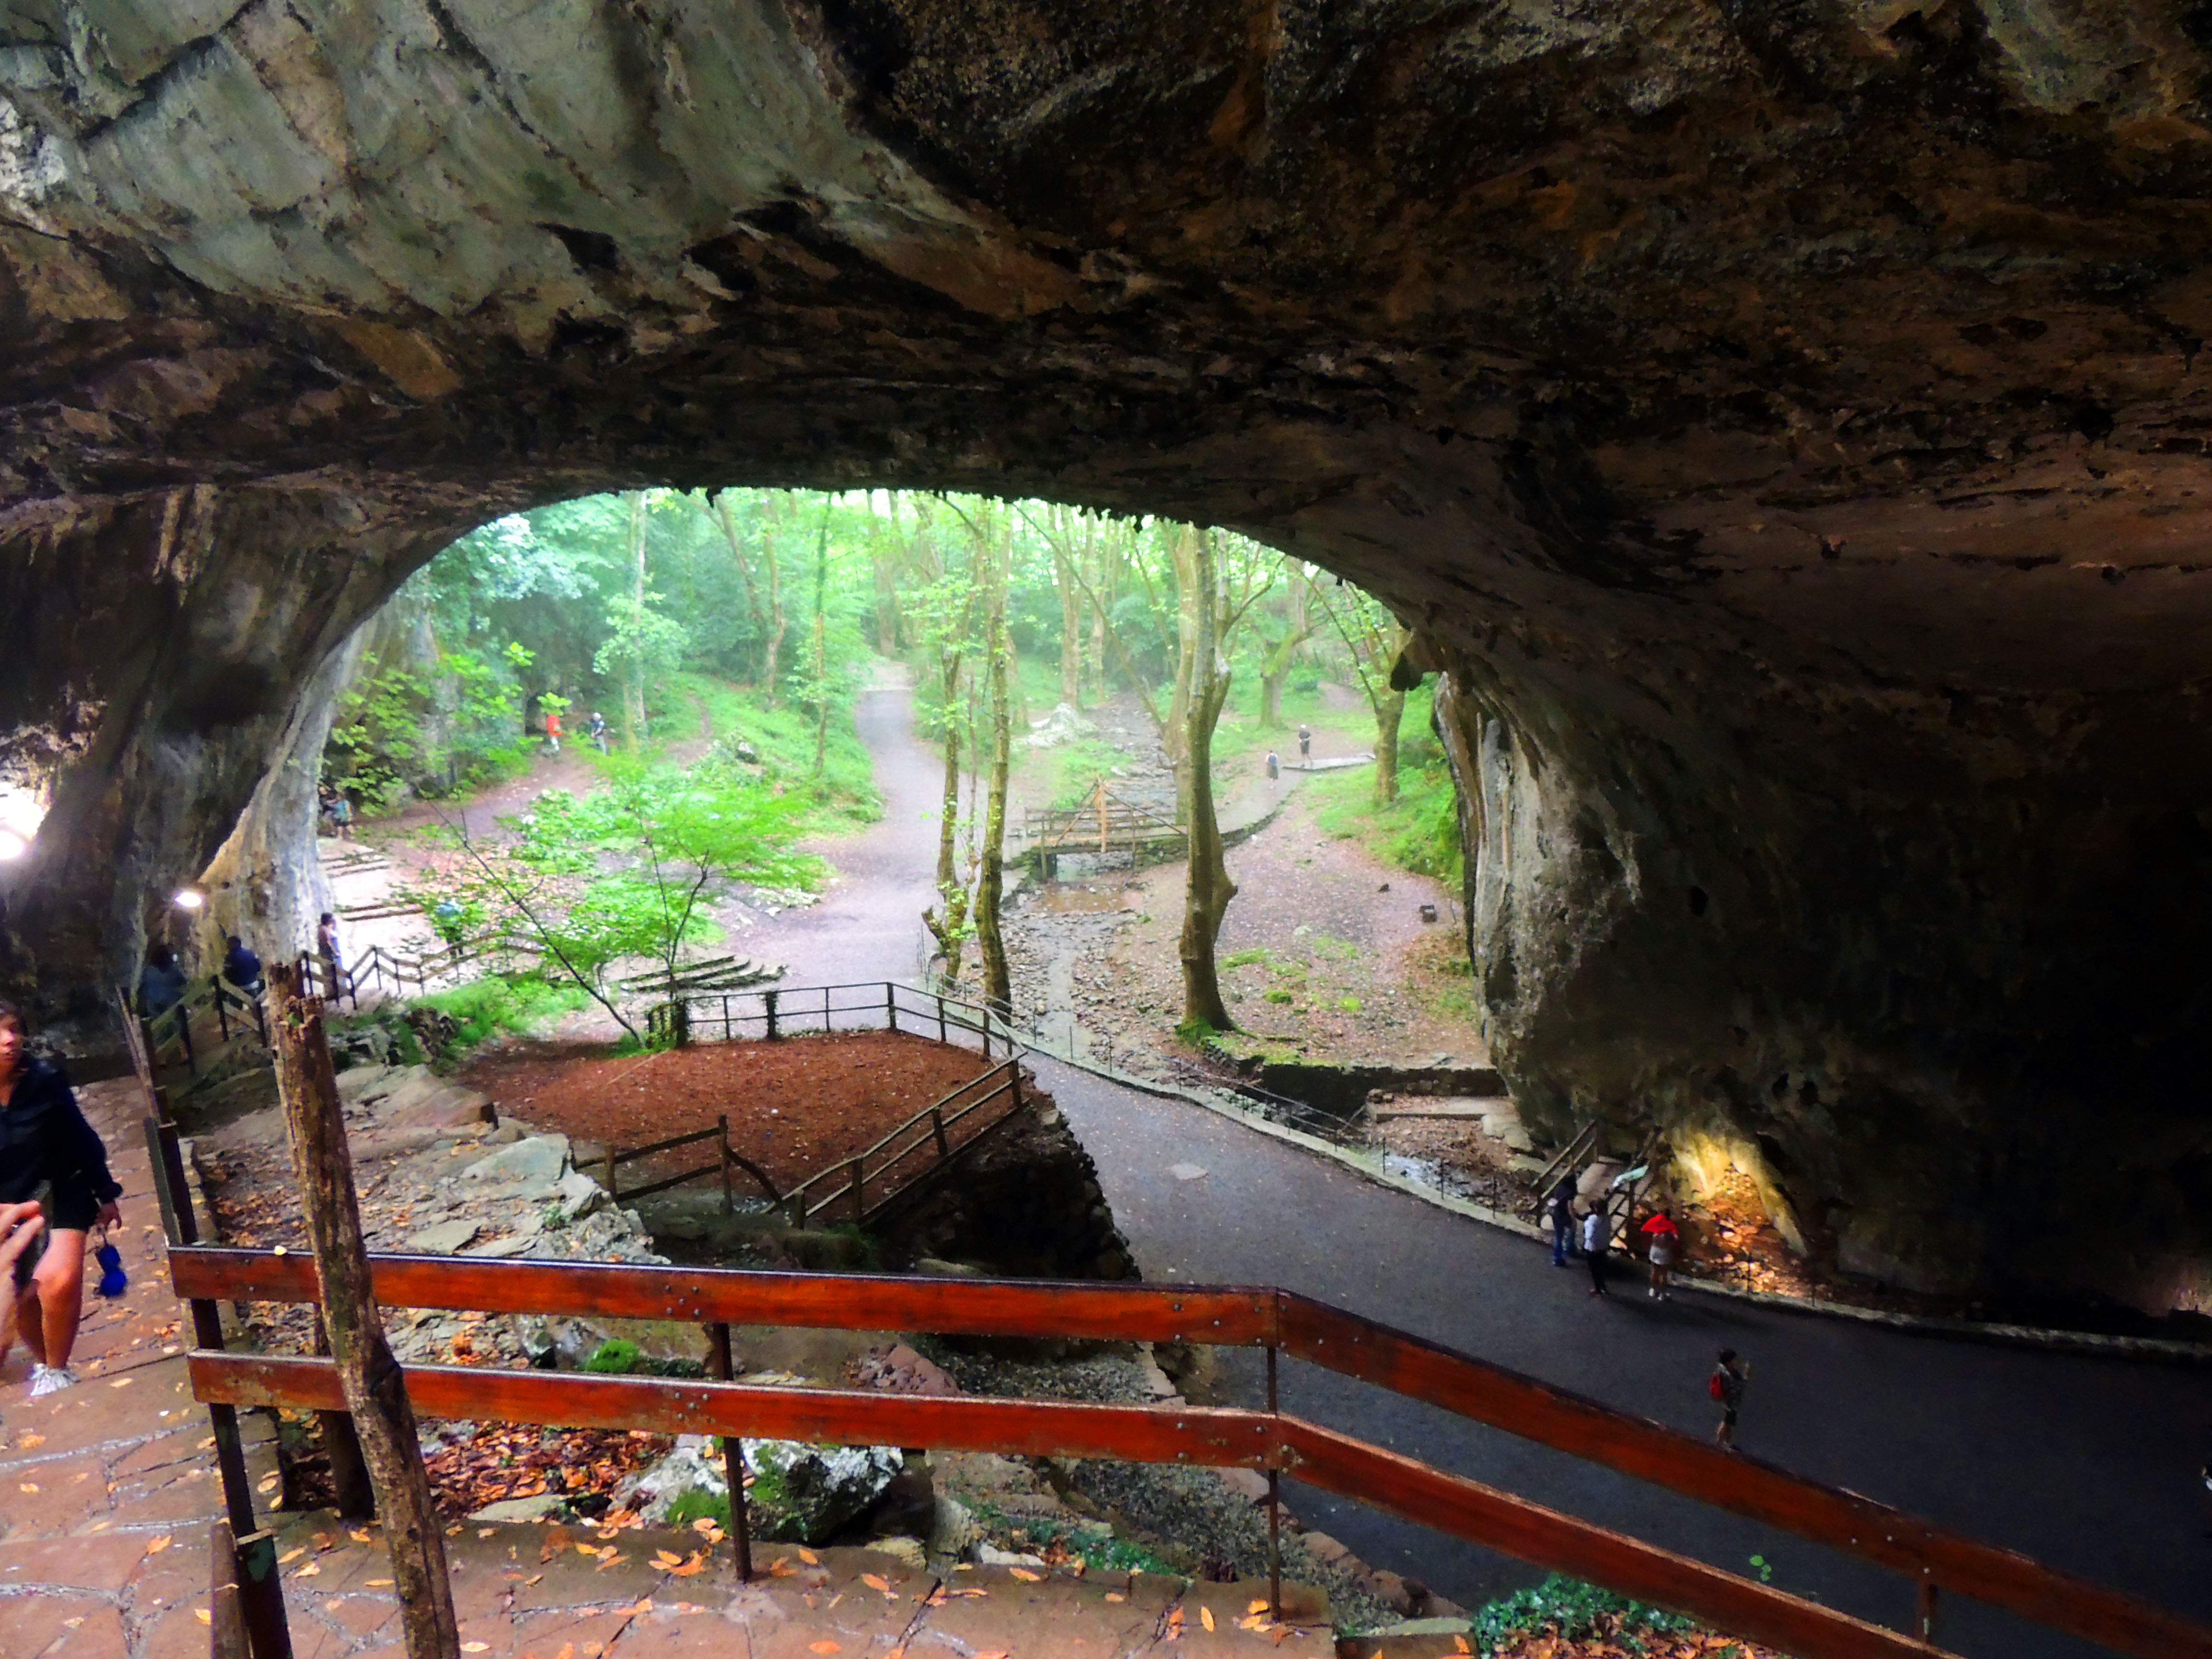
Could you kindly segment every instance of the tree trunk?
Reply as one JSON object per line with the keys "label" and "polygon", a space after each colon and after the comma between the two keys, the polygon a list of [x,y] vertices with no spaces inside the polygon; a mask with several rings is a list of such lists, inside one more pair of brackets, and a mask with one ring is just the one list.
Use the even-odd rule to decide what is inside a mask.
{"label": "tree trunk", "polygon": [[[871,541],[871,553],[876,598],[876,651],[880,657],[890,658],[897,656],[899,638],[898,562],[885,550],[884,544],[889,532],[878,526]],[[895,522],[898,513],[898,496],[894,491],[890,501]]]}
{"label": "tree trunk", "polygon": [[713,516],[721,530],[743,586],[747,605],[757,632],[765,644],[769,632],[769,623],[750,562],[746,558],[729,503],[730,490],[723,490],[712,498]]}
{"label": "tree trunk", "polygon": [[975,910],[978,950],[986,1003],[1002,1012],[1012,1012],[1010,977],[1000,927],[1006,807],[1009,773],[1011,714],[1006,659],[1011,651],[1004,615],[1003,575],[1000,580],[994,627],[991,673],[992,762],[981,868]]}
{"label": "tree trunk", "polygon": [[[1170,532],[1171,558],[1177,591],[1177,665],[1163,744],[1175,774],[1177,790],[1177,816],[1184,823],[1191,823],[1194,801],[1189,736],[1192,712],[1198,700],[1197,685],[1203,674],[1199,655],[1200,635],[1212,638],[1214,611],[1213,582],[1206,582],[1202,599],[1200,593],[1202,532],[1184,525]],[[1210,543],[1202,559],[1205,570],[1212,571]]]}
{"label": "tree trunk", "polygon": [[624,690],[624,735],[626,746],[635,753],[644,738],[645,726],[644,661],[641,647],[646,581],[644,534],[645,493],[641,490],[629,492],[629,540],[633,568],[634,647]]}
{"label": "tree trunk", "polygon": [[957,981],[960,970],[969,904],[967,888],[958,877],[956,854],[961,782],[960,730],[957,706],[961,659],[956,652],[942,658],[945,768],[936,884],[943,913],[941,919],[935,906],[924,910],[923,921],[936,939],[945,964],[944,977],[946,982]]}
{"label": "tree trunk", "polygon": [[812,775],[818,779],[823,775],[826,763],[826,740],[830,714],[830,693],[826,657],[826,600],[829,508],[825,501],[823,522],[817,549],[814,635],[817,711],[817,736]]}
{"label": "tree trunk", "polygon": [[1062,611],[1060,647],[1060,701],[1073,709],[1080,709],[1083,646],[1081,596],[1072,574],[1070,556],[1055,538],[1052,544],[1056,580]]}
{"label": "tree trunk", "polygon": [[1391,690],[1377,697],[1374,707],[1376,728],[1372,802],[1378,810],[1394,804],[1398,796],[1398,766],[1399,730],[1406,701],[1406,693]]}
{"label": "tree trunk", "polygon": [[1189,855],[1185,918],[1179,945],[1185,992],[1184,1025],[1205,1024],[1220,1031],[1234,1029],[1218,988],[1214,946],[1226,908],[1237,890],[1229,878],[1213,802],[1211,775],[1211,739],[1229,690],[1231,675],[1219,649],[1218,575],[1211,532],[1192,533],[1190,586],[1196,591],[1195,624],[1185,744],[1189,799]]}
{"label": "tree trunk", "polygon": [[272,974],[269,998],[276,1079],[289,1128],[296,1180],[320,1282],[322,1311],[334,1361],[364,1455],[390,1553],[405,1647],[410,1659],[459,1659],[459,1646],[443,1539],[402,1373],[387,1345],[368,1269],[350,1160],[319,1000],[304,994],[289,970]]}
{"label": "tree trunk", "polygon": [[781,647],[787,625],[780,593],[780,574],[775,545],[775,526],[772,521],[763,535],[763,559],[767,578],[769,629],[765,647],[763,674],[764,696],[769,707],[775,708],[778,701]]}

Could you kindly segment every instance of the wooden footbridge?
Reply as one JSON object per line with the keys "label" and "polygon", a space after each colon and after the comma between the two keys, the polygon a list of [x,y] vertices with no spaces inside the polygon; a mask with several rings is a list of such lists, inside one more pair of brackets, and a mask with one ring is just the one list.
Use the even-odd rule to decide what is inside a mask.
{"label": "wooden footbridge", "polygon": [[1111,791],[1102,777],[1080,805],[1072,808],[1031,809],[1025,816],[1023,857],[1035,857],[1042,879],[1054,877],[1059,855],[1070,853],[1103,857],[1126,850],[1133,862],[1145,856],[1171,856],[1188,850],[1188,827],[1176,823],[1171,812],[1128,801]]}

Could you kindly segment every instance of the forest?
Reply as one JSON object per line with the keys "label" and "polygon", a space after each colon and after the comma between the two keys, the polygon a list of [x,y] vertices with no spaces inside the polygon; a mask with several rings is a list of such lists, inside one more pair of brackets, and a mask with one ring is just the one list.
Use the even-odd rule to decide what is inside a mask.
{"label": "forest", "polygon": [[805,884],[817,873],[796,842],[866,823],[881,810],[852,714],[860,694],[898,664],[911,679],[917,728],[943,753],[945,810],[938,830],[937,901],[927,915],[945,976],[1005,1005],[1007,967],[999,928],[1012,747],[1036,728],[1064,727],[1041,805],[1073,805],[1121,758],[1088,733],[1083,712],[1124,698],[1164,750],[1192,852],[1182,952],[1187,1024],[1229,1029],[1212,964],[1212,945],[1232,893],[1216,827],[1216,789],[1304,724],[1357,709],[1373,766],[1315,780],[1323,822],[1407,869],[1455,878],[1460,848],[1453,786],[1415,678],[1399,667],[1406,632],[1373,596],[1240,535],[1161,520],[1100,516],[1052,503],[877,491],[835,495],[750,489],[702,492],[653,489],[584,497],[495,520],[461,538],[415,575],[359,637],[325,756],[325,781],[364,819],[473,796],[522,776],[558,741],[602,767],[606,788],[542,795],[519,842],[500,853],[471,845],[466,874],[418,897],[449,935],[495,917],[526,920],[587,993],[611,962],[643,956],[668,966],[710,937],[696,900],[714,878]]}

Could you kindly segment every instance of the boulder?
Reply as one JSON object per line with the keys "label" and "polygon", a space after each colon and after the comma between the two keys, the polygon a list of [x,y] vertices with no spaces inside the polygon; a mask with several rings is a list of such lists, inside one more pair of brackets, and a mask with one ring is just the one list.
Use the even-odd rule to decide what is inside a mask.
{"label": "boulder", "polygon": [[404,1240],[404,1248],[410,1252],[426,1254],[453,1254],[473,1239],[482,1229],[482,1224],[472,1219],[463,1218],[441,1223],[413,1233]]}
{"label": "boulder", "polygon": [[538,1136],[512,1143],[465,1167],[459,1174],[464,1183],[510,1183],[522,1185],[556,1185],[568,1170],[568,1144],[567,1136],[556,1134]]}
{"label": "boulder", "polygon": [[674,1504],[687,1492],[698,1492],[711,1499],[727,1501],[728,1487],[723,1455],[712,1436],[679,1436],[675,1447],[666,1456],[623,1481],[613,1494],[618,1506],[634,1510],[649,1525],[665,1524]]}
{"label": "boulder", "polygon": [[748,1496],[758,1537],[819,1545],[865,1513],[882,1495],[903,1467],[903,1453],[892,1446],[822,1447],[791,1441],[748,1440],[744,1443],[745,1462],[756,1479]]}
{"label": "boulder", "polygon": [[565,1499],[557,1494],[548,1493],[532,1497],[500,1500],[472,1513],[467,1518],[471,1522],[492,1523],[522,1523],[540,1522],[557,1518],[566,1508]]}

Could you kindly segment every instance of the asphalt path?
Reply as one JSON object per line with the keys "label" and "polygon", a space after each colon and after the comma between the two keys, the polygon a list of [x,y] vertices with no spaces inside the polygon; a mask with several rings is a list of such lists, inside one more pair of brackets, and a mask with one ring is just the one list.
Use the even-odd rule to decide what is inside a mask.
{"label": "asphalt path", "polygon": [[[1920,1337],[1824,1316],[1766,1310],[1690,1291],[1655,1304],[1621,1262],[1611,1301],[1593,1301],[1582,1266],[1554,1270],[1544,1247],[1443,1211],[1192,1104],[1133,1091],[1038,1055],[1031,1062],[1097,1162],[1102,1185],[1147,1280],[1279,1285],[1702,1437],[1717,1421],[1705,1384],[1719,1346],[1735,1346],[1753,1364],[1739,1438],[1746,1452],[2212,1622],[2212,1514],[2197,1471],[2212,1443],[2212,1370]],[[1287,1362],[1279,1389],[1284,1408],[1565,1511],[1743,1573],[1761,1557],[1778,1586],[1899,1628],[1910,1620],[1913,1588],[1900,1576],[1334,1374]],[[886,801],[884,819],[865,832],[820,844],[841,873],[823,902],[750,930],[739,948],[787,961],[798,985],[910,976],[920,967],[920,911],[932,901],[941,763],[915,738],[906,684],[884,681],[861,698],[857,717]],[[1340,1539],[1359,1554],[1470,1607],[1540,1577],[1534,1569],[1291,1481],[1288,1500],[1304,1522]],[[1937,1639],[1978,1659],[2069,1659],[2099,1650],[1955,1598],[1946,1599]],[[1237,1352],[1224,1361],[1231,1397],[1256,1405],[1261,1387],[1257,1356]]]}
{"label": "asphalt path", "polygon": [[[1097,1164],[1100,1181],[1147,1280],[1279,1285],[1702,1437],[1717,1424],[1705,1382],[1719,1347],[1734,1346],[1753,1364],[1739,1437],[1747,1452],[2212,1622],[2212,1540],[2197,1472],[2212,1413],[2212,1372],[2183,1366],[2045,1352],[1912,1334],[1682,1291],[1668,1304],[1648,1301],[1638,1274],[1617,1272],[1612,1300],[1592,1299],[1582,1264],[1554,1270],[1545,1246],[1449,1213],[1190,1103],[1146,1096],[1039,1056],[1032,1062]],[[1283,1408],[1541,1503],[1742,1573],[1760,1556],[1778,1586],[1897,1627],[1909,1621],[1913,1589],[1903,1577],[1316,1367],[1286,1362],[1279,1385]],[[1415,1577],[1462,1604],[1474,1605],[1541,1576],[1520,1564],[1291,1481],[1287,1500],[1304,1522],[1339,1538],[1371,1564]],[[1940,1644],[1975,1656],[2069,1656],[2100,1650],[1960,1600],[1945,1601]],[[1257,1356],[1237,1353],[1228,1364],[1232,1401],[1259,1402]]]}

